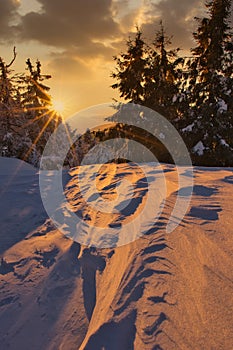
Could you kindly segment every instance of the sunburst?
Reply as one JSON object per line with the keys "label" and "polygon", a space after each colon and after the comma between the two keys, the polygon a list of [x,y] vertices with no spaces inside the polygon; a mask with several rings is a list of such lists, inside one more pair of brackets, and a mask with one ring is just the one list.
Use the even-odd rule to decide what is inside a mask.
{"label": "sunburst", "polygon": [[51,110],[55,111],[56,114],[61,115],[64,113],[65,109],[65,105],[63,101],[59,100],[52,100]]}

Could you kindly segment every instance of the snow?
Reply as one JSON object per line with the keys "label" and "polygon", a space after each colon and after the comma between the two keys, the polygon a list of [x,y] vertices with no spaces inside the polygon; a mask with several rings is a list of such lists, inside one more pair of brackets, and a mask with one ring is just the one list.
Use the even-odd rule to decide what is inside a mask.
{"label": "snow", "polygon": [[220,140],[220,141],[222,145],[226,147],[230,147],[228,143],[223,139]]}
{"label": "snow", "polygon": [[203,141],[199,141],[193,148],[193,151],[199,155],[200,156],[202,156],[204,153],[205,147],[202,142]]}
{"label": "snow", "polygon": [[218,107],[218,112],[222,113],[228,110],[228,106],[226,102],[222,99],[219,99],[218,103],[219,109]]}
{"label": "snow", "polygon": [[191,124],[181,130],[183,132],[191,132],[194,126],[194,123]]}
{"label": "snow", "polygon": [[[172,101],[173,103],[177,102],[177,99],[181,104],[185,98],[185,94],[183,93],[179,93],[181,94],[177,94],[173,96]],[[187,92],[188,94],[188,91]]]}
{"label": "snow", "polygon": [[[131,243],[117,248],[102,249],[88,248],[72,241],[59,232],[48,217],[40,200],[38,172],[27,164],[16,159],[0,158],[0,211],[1,215],[0,246],[0,327],[1,349],[17,350],[22,349],[44,350],[63,349],[69,350],[128,349],[144,350],[161,349],[192,349],[194,344],[196,349],[231,349],[233,344],[232,297],[233,265],[232,242],[232,200],[233,168],[194,168],[195,181],[192,199],[186,215],[178,227],[171,233],[166,233],[166,226],[176,199],[178,188],[176,167],[164,164],[160,169],[155,163],[147,164],[136,170],[129,164],[109,164],[102,167],[97,182],[99,190],[107,202],[120,206],[116,201],[114,186],[119,177],[129,183],[122,188],[126,196],[140,199],[134,212],[129,206],[131,216],[143,209],[147,195],[142,173],[146,169],[150,174],[152,180],[159,185],[163,170],[167,186],[166,199],[161,215],[150,222],[145,222],[144,235]],[[66,194],[75,211],[81,206],[77,185],[78,167],[67,174]],[[89,191],[94,165],[83,166],[83,182],[90,205],[95,200]],[[100,223],[100,217],[87,208],[86,213],[92,221]],[[179,193],[185,201],[191,190],[184,184]],[[185,167],[181,168],[183,174],[188,180],[191,174]],[[112,217],[102,217],[102,224],[107,226]],[[159,199],[155,195],[154,204]],[[148,212],[153,210],[152,204]]]}
{"label": "snow", "polygon": [[32,175],[36,173],[37,171],[34,167],[27,163],[15,158],[1,157],[0,158],[0,176],[4,176],[3,175],[7,176],[14,174],[14,172],[17,172],[17,176],[28,175]]}

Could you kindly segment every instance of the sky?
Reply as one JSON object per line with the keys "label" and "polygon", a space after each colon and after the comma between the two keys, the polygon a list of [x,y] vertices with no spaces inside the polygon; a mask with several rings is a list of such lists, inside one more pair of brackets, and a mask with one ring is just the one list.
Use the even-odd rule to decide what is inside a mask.
{"label": "sky", "polygon": [[118,93],[109,87],[115,82],[110,76],[114,68],[113,56],[125,51],[127,38],[133,37],[137,24],[142,30],[149,43],[153,41],[154,34],[158,28],[160,20],[162,19],[168,35],[173,36],[173,47],[180,47],[185,54],[189,48],[195,46],[191,35],[197,25],[193,18],[202,14],[204,10],[204,0],[181,0],[177,1],[171,0],[0,0],[0,56],[7,62],[11,60],[13,47],[16,46],[17,58],[14,67],[16,71],[25,72],[25,60],[29,57],[35,62],[38,58],[42,64],[43,73],[51,74],[52,78],[48,84],[51,88],[51,94],[54,99],[63,101],[65,106],[64,116],[68,116],[80,110],[98,104],[109,102],[114,98],[119,99]]}

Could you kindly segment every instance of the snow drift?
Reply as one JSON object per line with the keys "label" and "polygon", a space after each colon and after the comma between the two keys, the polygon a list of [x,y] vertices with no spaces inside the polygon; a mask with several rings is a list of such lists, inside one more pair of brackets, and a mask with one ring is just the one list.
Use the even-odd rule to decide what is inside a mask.
{"label": "snow drift", "polygon": [[[127,245],[112,249],[99,249],[83,246],[67,238],[59,232],[48,217],[43,207],[40,197],[37,171],[26,164],[15,159],[6,159],[0,158],[1,221],[0,240],[1,263],[0,268],[0,333],[2,349],[64,350],[83,349],[91,350],[146,349],[232,349],[233,310],[232,301],[233,277],[232,229],[233,225],[231,202],[232,204],[233,169],[209,168],[194,168],[195,181],[192,200],[188,211],[182,222],[172,233],[168,234],[165,229],[175,202],[177,193],[177,176],[175,167],[163,165],[168,191],[165,205],[159,219],[150,223],[150,227],[142,237]],[[114,182],[114,171],[117,167],[123,178],[133,182],[137,181],[137,175],[130,164],[110,164],[108,170],[113,176],[109,181]],[[72,171],[66,188],[67,194],[75,207],[79,205],[74,179],[76,170]],[[102,191],[106,186],[107,175],[99,179]],[[143,198],[143,182],[138,181],[141,186],[138,190]],[[144,198],[136,204],[139,211]],[[106,199],[114,195],[106,190]],[[180,189],[185,197],[187,188]],[[148,164],[152,173],[155,165]]]}

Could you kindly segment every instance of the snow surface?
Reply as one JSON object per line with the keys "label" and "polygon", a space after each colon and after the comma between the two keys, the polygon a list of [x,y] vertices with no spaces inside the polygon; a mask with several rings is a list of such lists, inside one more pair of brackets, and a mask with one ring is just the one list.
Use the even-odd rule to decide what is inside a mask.
{"label": "snow surface", "polygon": [[[104,350],[133,349],[140,350],[165,349],[231,349],[233,342],[233,311],[232,296],[233,276],[232,229],[233,225],[232,204],[233,169],[213,168],[194,168],[195,183],[189,211],[173,233],[167,234],[165,229],[176,198],[178,188],[176,168],[169,165],[163,165],[167,186],[167,197],[163,211],[159,217],[145,227],[147,234],[128,245],[113,249],[100,249],[88,248],[72,241],[60,233],[47,216],[40,199],[38,180],[38,173],[28,165],[15,159],[0,158],[0,165],[1,216],[0,245],[1,253],[0,268],[0,327],[1,349],[20,350],[53,350],[57,349]],[[137,189],[133,195],[146,197],[144,182],[140,181],[142,174],[129,164],[109,165],[103,168],[98,185],[106,199],[113,200],[114,194],[110,185],[115,183],[117,173],[130,182],[137,183]],[[67,187],[67,195],[75,210],[80,207],[75,179],[79,168],[72,170]],[[155,180],[160,174],[153,164],[146,164]],[[183,187],[180,191],[184,199],[189,193],[189,188]],[[138,202],[138,211],[145,204],[143,200]],[[86,174],[91,173],[92,166],[85,167]],[[188,178],[191,174],[184,169],[184,175]],[[102,225],[109,225],[103,219]],[[99,220],[99,216],[92,219]]]}

